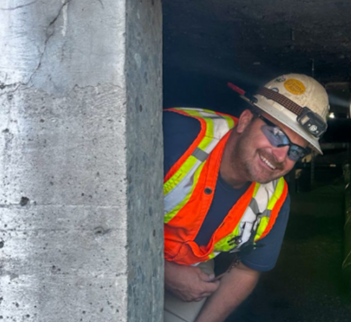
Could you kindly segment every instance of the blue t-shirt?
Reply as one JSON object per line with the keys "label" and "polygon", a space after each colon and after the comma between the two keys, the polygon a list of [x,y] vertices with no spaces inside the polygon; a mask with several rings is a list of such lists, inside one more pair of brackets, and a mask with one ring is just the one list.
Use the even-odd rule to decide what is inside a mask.
{"label": "blue t-shirt", "polygon": [[[169,170],[185,152],[200,132],[200,122],[196,119],[172,112],[165,111],[163,121],[164,145],[164,173],[166,174]],[[289,215],[290,203],[290,197],[288,195],[281,209],[275,224],[268,235],[257,243],[257,247],[249,252],[242,252],[240,255],[241,260],[244,264],[252,269],[259,271],[267,271],[272,269],[275,265],[279,255],[284,235]],[[233,206],[250,185],[250,181],[243,188],[235,189],[225,182],[219,175],[212,203],[210,209],[194,241],[199,245],[206,245],[217,228]]]}

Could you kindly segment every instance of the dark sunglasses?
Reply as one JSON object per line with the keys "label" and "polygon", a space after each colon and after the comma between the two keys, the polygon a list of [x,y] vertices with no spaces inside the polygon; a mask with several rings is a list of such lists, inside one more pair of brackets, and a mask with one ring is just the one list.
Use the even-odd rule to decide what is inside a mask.
{"label": "dark sunglasses", "polygon": [[280,147],[289,146],[288,155],[289,159],[293,161],[297,161],[301,159],[310,153],[310,150],[302,147],[291,142],[288,136],[276,125],[261,115],[256,113],[256,116],[262,120],[266,124],[261,127],[262,131],[272,146],[276,147]]}

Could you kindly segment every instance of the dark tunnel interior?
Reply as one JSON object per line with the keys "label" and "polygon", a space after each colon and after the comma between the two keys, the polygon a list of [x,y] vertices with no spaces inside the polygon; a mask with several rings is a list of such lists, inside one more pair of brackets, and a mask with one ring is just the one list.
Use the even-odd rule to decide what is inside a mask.
{"label": "dark tunnel interior", "polygon": [[[262,276],[258,286],[248,301],[228,321],[250,321],[250,317],[243,320],[240,312],[249,311],[253,318],[259,316],[262,321],[329,321],[351,322],[351,304],[350,287],[351,273],[348,256],[351,250],[351,228],[348,224],[348,211],[350,207],[349,169],[350,159],[351,121],[350,117],[351,105],[351,2],[346,0],[341,1],[325,0],[266,0],[230,0],[216,1],[212,0],[178,1],[163,0],[163,91],[164,107],[201,107],[239,116],[245,105],[235,92],[228,88],[227,83],[231,82],[250,92],[272,78],[285,73],[302,73],[313,77],[324,85],[329,95],[330,109],[328,120],[328,131],[322,139],[321,144],[324,154],[297,164],[295,168],[287,177],[292,202],[290,217],[280,257],[275,268]],[[219,267],[226,267],[226,256],[217,260]]]}

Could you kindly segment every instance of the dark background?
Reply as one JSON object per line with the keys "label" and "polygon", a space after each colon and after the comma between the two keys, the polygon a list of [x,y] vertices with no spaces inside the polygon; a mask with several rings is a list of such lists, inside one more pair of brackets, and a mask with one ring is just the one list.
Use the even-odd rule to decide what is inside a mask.
{"label": "dark background", "polygon": [[[181,0],[175,1],[163,0],[164,26],[164,106],[196,106],[231,111],[235,114],[240,110],[234,94],[225,85],[230,81],[248,90],[260,85],[280,74],[293,72],[306,74],[314,77],[323,84],[339,82],[349,82],[351,73],[351,2],[330,0],[264,0],[218,0]],[[349,109],[348,96],[342,98],[344,108]]]}

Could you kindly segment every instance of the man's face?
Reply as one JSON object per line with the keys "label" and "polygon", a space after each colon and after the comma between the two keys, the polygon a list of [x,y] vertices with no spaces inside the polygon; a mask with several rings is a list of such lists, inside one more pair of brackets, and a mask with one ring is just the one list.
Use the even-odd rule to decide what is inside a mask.
{"label": "man's face", "polygon": [[[251,118],[247,125],[238,131],[240,135],[237,142],[235,154],[237,155],[242,173],[248,181],[253,181],[261,183],[267,183],[285,175],[293,168],[296,162],[289,159],[288,154],[289,146],[277,147],[272,146],[272,145],[262,131],[262,126],[266,125],[262,119],[255,117],[248,111],[251,114]],[[291,142],[305,148],[308,144],[304,139],[284,125],[263,112],[263,116],[283,130],[289,138]],[[248,114],[243,117],[250,117]]]}

